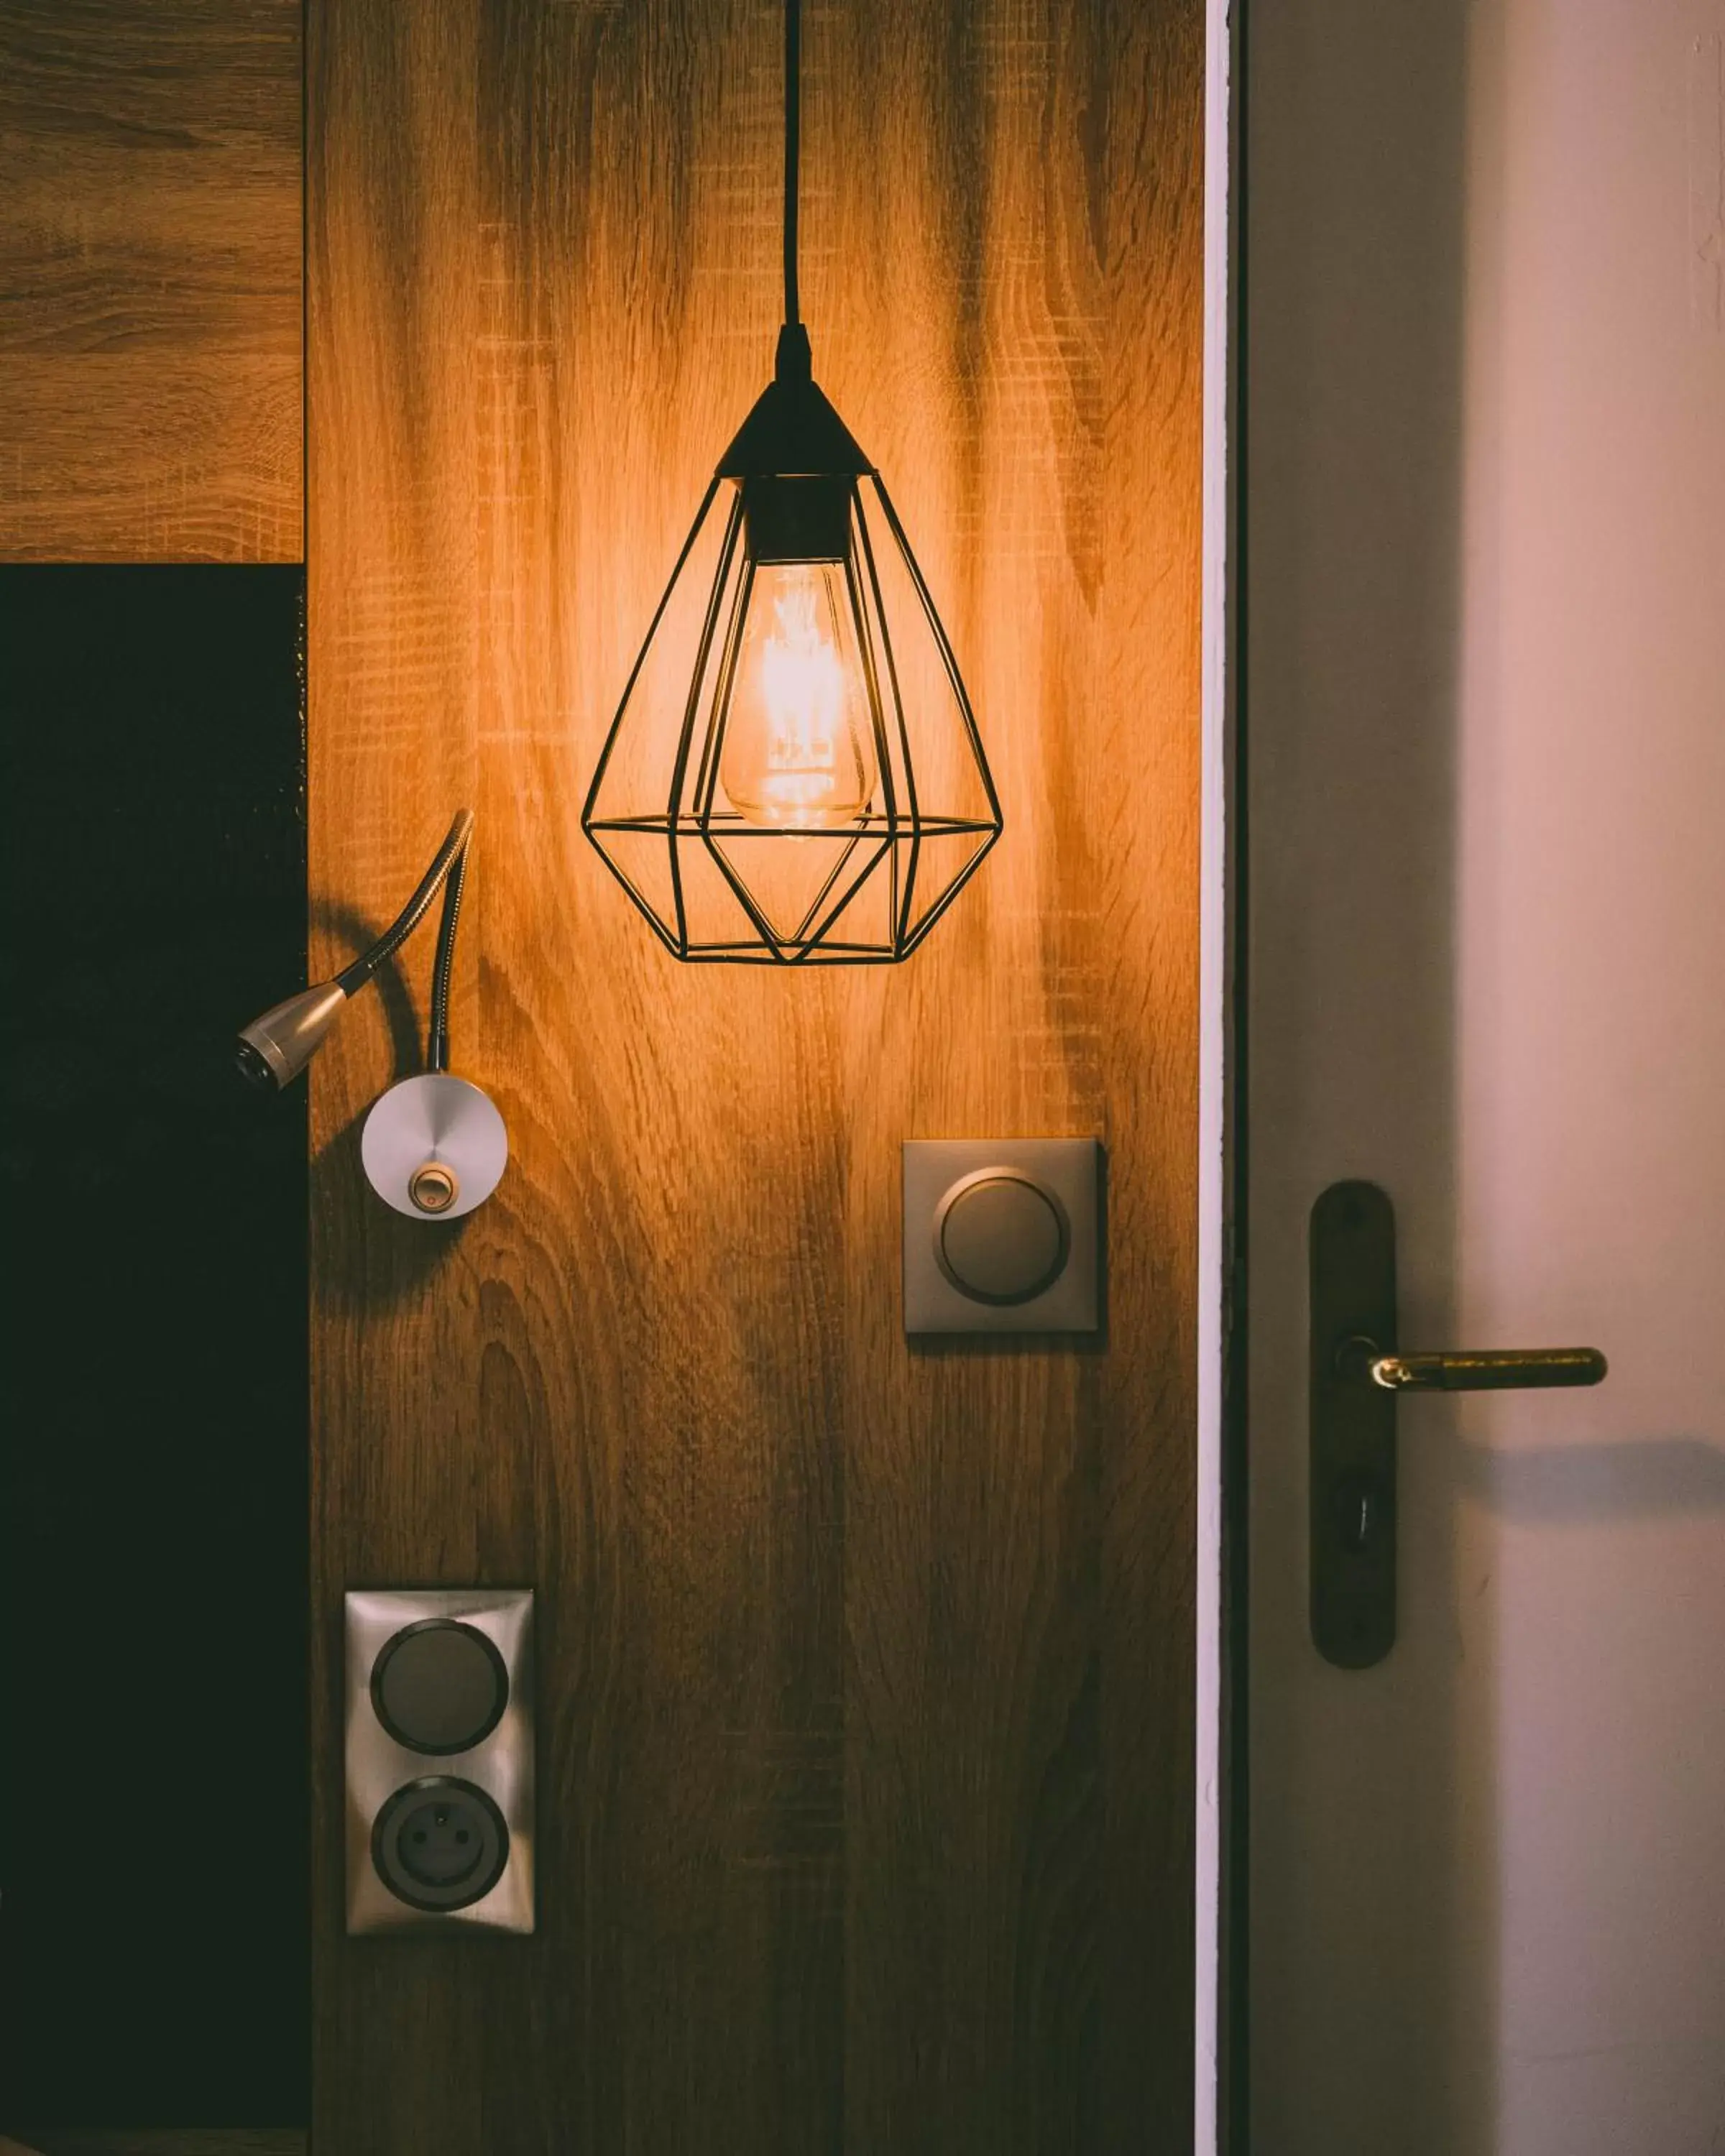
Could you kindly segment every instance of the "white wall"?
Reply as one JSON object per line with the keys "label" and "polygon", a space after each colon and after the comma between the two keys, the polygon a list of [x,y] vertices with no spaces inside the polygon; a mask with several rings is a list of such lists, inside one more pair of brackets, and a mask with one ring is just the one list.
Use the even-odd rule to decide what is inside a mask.
{"label": "white wall", "polygon": [[[1458,907],[1460,1218],[1489,1221],[1487,1235],[1459,1239],[1461,1314],[1517,1338],[1548,1310],[1615,1351],[1611,1383],[1584,1403],[1532,1399],[1464,1416],[1459,1434],[1477,1479],[1473,1546],[1495,1626],[1495,1860],[1502,1910],[1497,1958],[1500,2141],[1512,2152],[1711,2151],[1725,2146],[1725,1374],[1715,1353],[1725,1324],[1725,307],[1724,8],[1671,0],[1517,0],[1481,13],[1472,33],[1467,249]],[[1712,194],[1713,270],[1696,259],[1691,182]]]}
{"label": "white wall", "polygon": [[[1725,5],[1702,0],[1254,0],[1247,44],[1247,572],[1251,931],[1254,2149],[1271,2156],[1705,2156],[1725,2149]],[[1404,1636],[1390,1664],[1357,1676],[1315,1665],[1304,1625],[1304,1213],[1319,1187],[1347,1173],[1384,1181],[1401,1209],[1405,1344],[1599,1344],[1614,1366],[1599,1392],[1403,1404]]]}

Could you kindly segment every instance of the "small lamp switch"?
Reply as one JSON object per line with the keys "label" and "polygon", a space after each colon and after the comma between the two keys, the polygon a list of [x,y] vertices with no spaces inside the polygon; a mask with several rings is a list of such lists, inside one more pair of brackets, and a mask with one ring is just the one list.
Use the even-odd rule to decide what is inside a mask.
{"label": "small lamp switch", "polygon": [[908,1334],[1095,1332],[1101,1323],[1100,1188],[1103,1151],[1092,1139],[909,1141],[903,1145],[905,1327]]}

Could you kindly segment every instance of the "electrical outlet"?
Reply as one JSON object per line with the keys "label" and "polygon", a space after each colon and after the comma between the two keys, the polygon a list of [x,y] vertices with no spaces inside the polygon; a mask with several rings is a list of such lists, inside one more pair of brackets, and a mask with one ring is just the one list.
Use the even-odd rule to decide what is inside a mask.
{"label": "electrical outlet", "polygon": [[534,1930],[534,1830],[531,1590],[352,1591],[346,1596],[347,1697],[347,1929],[352,1934],[425,1926],[526,1933]]}

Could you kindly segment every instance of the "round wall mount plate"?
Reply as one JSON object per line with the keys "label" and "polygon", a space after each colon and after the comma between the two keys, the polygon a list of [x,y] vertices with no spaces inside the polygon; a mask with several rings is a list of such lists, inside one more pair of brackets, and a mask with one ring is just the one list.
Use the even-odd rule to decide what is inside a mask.
{"label": "round wall mount plate", "polygon": [[[362,1159],[368,1179],[379,1195],[397,1211],[419,1221],[447,1220],[468,1214],[488,1198],[502,1176],[509,1150],[502,1116],[484,1091],[468,1081],[446,1074],[429,1074],[403,1080],[380,1096],[367,1115],[362,1135]],[[448,1171],[447,1177],[427,1172],[438,1166]]]}

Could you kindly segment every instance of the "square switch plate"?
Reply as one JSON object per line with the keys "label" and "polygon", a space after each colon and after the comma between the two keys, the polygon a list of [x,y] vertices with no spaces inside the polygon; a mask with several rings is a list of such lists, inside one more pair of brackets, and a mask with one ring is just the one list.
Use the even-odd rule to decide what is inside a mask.
{"label": "square switch plate", "polygon": [[[1101,1322],[1101,1188],[1104,1149],[1093,1137],[906,1141],[902,1147],[904,1325],[907,1335],[1095,1332]],[[1013,1198],[1025,1200],[1029,1275],[1013,1289],[1032,1288],[1018,1300],[992,1299],[964,1291],[954,1270],[959,1239],[952,1233],[970,1198],[985,1187],[991,1198],[1010,1185]],[[1010,1204],[974,1214],[971,1248],[988,1260],[996,1227],[1012,1233]],[[1052,1276],[1040,1290],[1033,1290],[1039,1264],[1038,1224],[1046,1219],[1038,1199],[1055,1219],[1046,1254]]]}
{"label": "square switch plate", "polygon": [[[345,1596],[347,1697],[345,1794],[348,1933],[353,1934],[419,1928],[531,1933],[535,1928],[532,1593],[530,1589],[403,1591],[352,1590]],[[428,1908],[412,1905],[387,1885],[379,1870],[380,1835],[393,1817],[419,1804],[435,1804],[451,1783],[479,1795],[465,1799],[484,1818],[501,1820],[501,1869],[489,1891],[460,1906]],[[391,1695],[380,1683],[385,1650],[410,1636],[454,1629],[480,1636],[479,1659],[501,1674],[497,1706],[468,1738],[410,1744],[382,1719]],[[434,1671],[429,1701],[423,1674],[415,1705],[435,1713],[442,1706]]]}

